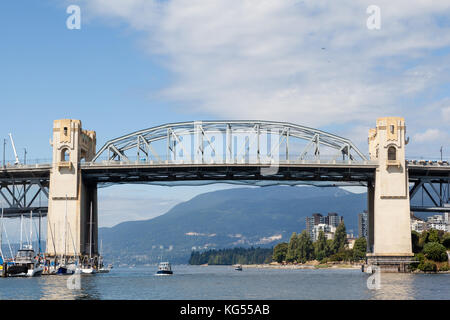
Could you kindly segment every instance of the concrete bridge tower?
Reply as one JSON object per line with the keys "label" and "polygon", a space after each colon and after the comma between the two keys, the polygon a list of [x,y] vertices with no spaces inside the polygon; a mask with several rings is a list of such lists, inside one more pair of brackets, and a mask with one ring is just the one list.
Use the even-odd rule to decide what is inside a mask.
{"label": "concrete bridge tower", "polygon": [[83,130],[81,121],[68,119],[54,120],[52,144],[53,148],[53,158],[50,179],[46,255],[50,257],[65,255],[69,258],[79,256],[85,258],[90,254],[94,257],[98,254],[97,237],[97,185],[87,185],[82,177],[80,165],[83,161],[90,161],[95,156],[96,148],[96,132]]}
{"label": "concrete bridge tower", "polygon": [[404,119],[399,117],[377,118],[377,127],[369,130],[369,152],[371,160],[378,161],[379,165],[375,175],[375,180],[368,188],[369,234],[369,251],[367,255],[369,265],[379,265],[383,271],[403,272],[407,271],[412,255],[410,220],[410,205],[408,175],[405,158],[405,146],[407,142],[405,138],[406,129]]}

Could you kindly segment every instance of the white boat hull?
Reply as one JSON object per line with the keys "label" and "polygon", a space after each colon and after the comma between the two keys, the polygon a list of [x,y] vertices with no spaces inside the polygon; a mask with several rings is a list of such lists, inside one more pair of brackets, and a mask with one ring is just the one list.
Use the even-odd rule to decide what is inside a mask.
{"label": "white boat hull", "polygon": [[80,270],[82,274],[95,274],[96,272],[96,270],[92,268],[81,268]]}
{"label": "white boat hull", "polygon": [[29,270],[28,269],[27,275],[28,277],[41,276],[43,272],[43,268],[41,267],[36,267],[36,268]]}

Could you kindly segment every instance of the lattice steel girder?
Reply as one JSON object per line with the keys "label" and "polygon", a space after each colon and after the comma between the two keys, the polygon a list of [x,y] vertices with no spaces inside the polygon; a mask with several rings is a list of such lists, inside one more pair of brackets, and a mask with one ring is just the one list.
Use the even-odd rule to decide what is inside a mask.
{"label": "lattice steel girder", "polygon": [[[193,121],[167,124],[139,131],[108,141],[97,153],[92,162],[96,162],[103,157],[109,160],[116,160],[129,161],[129,153],[134,150],[134,155],[141,161],[141,152],[145,156],[145,161],[149,161],[151,157],[159,161],[166,155],[166,160],[176,158],[176,149],[179,145],[179,149],[184,155],[195,158],[198,163],[203,163],[206,150],[210,150],[214,158],[225,158],[227,163],[238,157],[244,158],[249,156],[249,150],[254,149],[258,162],[261,156],[272,158],[277,158],[280,152],[279,147],[284,143],[286,160],[292,155],[298,154],[298,159],[303,159],[312,150],[311,156],[316,159],[320,159],[321,153],[321,146],[336,150],[333,157],[352,160],[367,161],[366,157],[350,140],[319,130],[290,123],[267,121]],[[272,140],[270,149],[263,154],[262,149],[261,139],[269,135]],[[166,139],[165,150],[156,150],[151,146],[155,143]],[[295,140],[306,141],[308,147],[300,149],[295,144]],[[234,139],[244,137],[239,150],[235,150]],[[213,141],[213,137],[222,136],[223,149],[217,147],[218,141]],[[189,136],[192,142],[188,146],[183,138]]]}
{"label": "lattice steel girder", "polygon": [[49,194],[49,183],[48,179],[32,179],[14,178],[0,179],[0,201],[5,204],[7,209],[16,212],[29,212],[34,208],[44,208],[39,204],[37,204],[38,200],[42,200],[47,201]]}
{"label": "lattice steel girder", "polygon": [[[412,205],[410,210],[415,211],[438,212],[450,211],[450,177],[446,178],[442,178],[436,179],[436,177],[423,177],[419,178],[415,177],[412,181],[414,183],[410,190],[410,200],[415,203],[418,201],[418,196],[420,193],[422,204],[420,205]],[[424,203],[424,199],[430,201],[433,205],[428,205]]]}
{"label": "lattice steel girder", "polygon": [[164,181],[168,182],[173,181],[184,181],[186,182],[198,180],[202,181],[206,180],[229,181],[241,180],[250,181],[290,181],[292,184],[294,180],[300,184],[305,181],[315,181],[335,183],[342,182],[351,185],[363,185],[368,181],[374,178],[375,170],[376,166],[361,166],[347,167],[343,166],[339,168],[330,166],[280,166],[276,174],[266,176],[261,174],[261,165],[212,165],[208,164],[192,165],[177,165],[162,166],[146,165],[109,167],[97,166],[85,166],[82,170],[84,179],[100,186],[112,183],[152,183]]}

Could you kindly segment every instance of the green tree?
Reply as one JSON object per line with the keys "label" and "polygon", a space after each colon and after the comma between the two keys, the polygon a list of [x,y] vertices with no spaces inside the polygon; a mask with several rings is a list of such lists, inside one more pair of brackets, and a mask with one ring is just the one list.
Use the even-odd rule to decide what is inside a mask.
{"label": "green tree", "polygon": [[356,238],[355,243],[353,249],[353,260],[357,261],[365,259],[367,250],[367,242],[365,237],[361,237],[357,239]]}
{"label": "green tree", "polygon": [[413,253],[418,253],[422,251],[423,247],[424,246],[420,244],[420,236],[421,236],[418,232],[414,231],[412,231],[411,234],[412,247]]}
{"label": "green tree", "polygon": [[437,265],[434,263],[427,261],[426,261],[419,263],[419,264],[417,268],[420,270],[427,272],[436,272],[437,270]]}
{"label": "green tree", "polygon": [[448,249],[450,249],[450,233],[445,233],[442,238],[442,245],[446,247]]}
{"label": "green tree", "polygon": [[286,260],[286,257],[288,249],[288,243],[284,242],[283,242],[276,245],[273,250],[273,255],[272,259],[277,262],[280,263]]}
{"label": "green tree", "polygon": [[314,247],[309,234],[306,230],[303,230],[301,234],[298,237],[297,248],[296,252],[297,252],[296,256],[298,261],[302,263],[304,263],[314,258]]}
{"label": "green tree", "polygon": [[314,242],[314,250],[315,258],[320,261],[324,260],[329,254],[329,249],[327,244],[327,240],[323,231],[320,231],[318,236],[318,240]]}
{"label": "green tree", "polygon": [[440,262],[447,261],[448,257],[446,252],[446,248],[441,244],[437,242],[430,242],[425,244],[423,251],[424,254],[427,259]]}
{"label": "green tree", "polygon": [[429,230],[427,240],[426,238],[426,243],[433,242],[440,242],[438,230],[434,229],[430,229],[432,230]]}
{"label": "green tree", "polygon": [[332,252],[333,254],[339,252],[340,250],[344,250],[347,243],[347,237],[346,230],[344,222],[341,222],[336,229],[332,245]]}
{"label": "green tree", "polygon": [[293,232],[290,239],[286,255],[286,261],[289,262],[295,262],[297,259],[296,255],[297,243],[297,236],[296,232]]}

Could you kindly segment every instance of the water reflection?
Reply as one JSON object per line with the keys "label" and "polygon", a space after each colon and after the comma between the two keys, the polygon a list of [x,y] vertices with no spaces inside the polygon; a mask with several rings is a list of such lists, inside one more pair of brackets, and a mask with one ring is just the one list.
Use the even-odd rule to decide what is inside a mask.
{"label": "water reflection", "polygon": [[317,299],[348,299],[353,300],[364,299],[448,299],[450,295],[450,274],[381,274],[381,288],[377,290],[369,290],[366,286],[368,275],[358,270],[335,270],[331,269],[313,270],[246,269],[242,272],[236,272],[233,268],[217,266],[202,267],[198,266],[174,266],[174,275],[166,277],[154,276],[155,268],[116,268],[108,274],[80,275],[81,289],[75,290],[69,289],[67,285],[70,276],[44,276],[33,278],[0,278],[0,300],[9,299],[75,300],[110,299],[144,299],[157,300],[176,299],[180,300],[191,299],[292,299],[296,300]]}
{"label": "water reflection", "polygon": [[101,299],[96,283],[94,275],[80,275],[81,289],[69,289],[67,284],[71,276],[67,275],[53,275],[51,276],[44,276],[40,277],[40,287],[41,295],[40,300],[96,300]]}
{"label": "water reflection", "polygon": [[386,273],[382,273],[380,279],[381,277],[381,288],[378,290],[371,290],[374,291],[372,298],[373,299],[404,300],[415,299],[416,291],[417,290],[414,283],[416,275],[412,274],[404,274]]}

